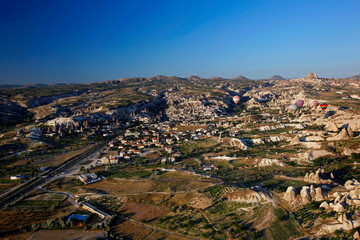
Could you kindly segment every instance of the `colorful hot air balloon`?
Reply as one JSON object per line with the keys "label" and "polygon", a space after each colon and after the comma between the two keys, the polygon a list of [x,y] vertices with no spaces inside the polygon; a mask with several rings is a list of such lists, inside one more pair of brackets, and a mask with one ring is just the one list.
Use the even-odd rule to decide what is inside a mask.
{"label": "colorful hot air balloon", "polygon": [[233,100],[235,103],[236,104],[238,104],[239,100],[240,102],[240,97],[239,96],[235,96],[234,95]]}
{"label": "colorful hot air balloon", "polygon": [[289,112],[294,113],[298,110],[298,106],[294,104],[290,104],[292,105],[289,105],[288,110],[289,108]]}
{"label": "colorful hot air balloon", "polygon": [[304,102],[304,100],[297,100],[296,105],[300,108],[303,106]]}
{"label": "colorful hot air balloon", "polygon": [[322,110],[323,111],[325,111],[328,106],[328,104],[326,103],[322,103],[321,102],[320,107]]}
{"label": "colorful hot air balloon", "polygon": [[315,107],[319,105],[319,102],[317,101],[313,101],[313,104]]}

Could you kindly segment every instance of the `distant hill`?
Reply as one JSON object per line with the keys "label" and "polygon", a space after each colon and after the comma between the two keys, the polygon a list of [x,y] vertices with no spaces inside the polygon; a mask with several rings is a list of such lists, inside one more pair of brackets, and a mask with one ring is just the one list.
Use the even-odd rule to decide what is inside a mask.
{"label": "distant hill", "polygon": [[0,88],[30,88],[47,87],[53,87],[60,86],[73,85],[77,83],[52,83],[50,84],[35,84],[19,85],[9,85],[3,84],[5,85],[0,85]]}
{"label": "distant hill", "polygon": [[273,75],[273,76],[268,79],[271,80],[284,80],[286,79],[279,75]]}
{"label": "distant hill", "polygon": [[236,77],[231,80],[250,80],[244,76],[240,75]]}
{"label": "distant hill", "polygon": [[212,77],[208,79],[213,80],[227,80],[221,77]]}
{"label": "distant hill", "polygon": [[354,79],[360,79],[360,75],[357,75],[353,76],[347,78]]}
{"label": "distant hill", "polygon": [[0,88],[17,88],[22,86],[24,85],[0,85]]}

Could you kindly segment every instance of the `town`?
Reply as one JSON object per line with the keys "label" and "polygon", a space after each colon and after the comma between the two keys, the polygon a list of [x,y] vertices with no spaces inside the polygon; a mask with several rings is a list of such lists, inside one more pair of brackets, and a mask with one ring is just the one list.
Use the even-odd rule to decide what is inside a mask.
{"label": "town", "polygon": [[[23,110],[36,120],[28,122],[21,119],[1,134],[3,167],[1,181],[2,236],[42,236],[45,230],[67,229],[80,230],[90,236],[123,239],[127,236],[139,240],[148,235],[153,239],[189,238],[194,239],[252,238],[283,239],[311,236],[325,237],[338,236],[355,238],[359,235],[360,183],[356,180],[360,175],[357,165],[360,159],[360,122],[359,105],[360,83],[352,78],[342,79],[319,78],[315,73],[302,78],[260,81],[204,79],[194,76],[184,78],[157,76],[152,78],[122,79],[77,87],[76,92],[24,100],[24,95],[19,94],[9,97],[9,92],[4,89],[2,104],[9,107],[7,117],[14,119]],[[25,214],[23,220],[18,222],[12,220],[20,214]],[[69,91],[65,86],[51,87]],[[41,214],[32,222],[34,214]],[[38,87],[47,93],[48,88]]]}

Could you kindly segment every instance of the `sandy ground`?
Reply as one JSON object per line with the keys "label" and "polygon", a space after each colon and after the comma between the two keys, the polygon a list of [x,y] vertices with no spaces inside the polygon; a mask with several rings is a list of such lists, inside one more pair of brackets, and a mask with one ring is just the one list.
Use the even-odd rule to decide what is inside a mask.
{"label": "sandy ground", "polygon": [[57,240],[88,240],[96,238],[100,239],[105,237],[104,233],[100,231],[91,231],[71,230],[52,230],[54,231],[46,230],[41,230],[30,235],[29,240],[42,240],[46,239]]}

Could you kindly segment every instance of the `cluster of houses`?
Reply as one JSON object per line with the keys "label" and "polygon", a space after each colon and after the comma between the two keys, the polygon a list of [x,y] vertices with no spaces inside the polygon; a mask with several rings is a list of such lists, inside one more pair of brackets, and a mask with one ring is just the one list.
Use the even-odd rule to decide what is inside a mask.
{"label": "cluster of houses", "polygon": [[144,157],[150,152],[162,149],[174,159],[181,156],[181,153],[177,152],[173,147],[176,142],[185,140],[185,138],[179,134],[177,134],[173,131],[164,131],[159,128],[149,128],[147,129],[127,130],[125,133],[117,137],[108,143],[108,145],[106,148],[106,155],[100,159],[100,164],[116,164],[123,160],[128,161],[137,156]]}

